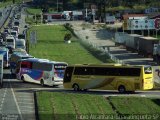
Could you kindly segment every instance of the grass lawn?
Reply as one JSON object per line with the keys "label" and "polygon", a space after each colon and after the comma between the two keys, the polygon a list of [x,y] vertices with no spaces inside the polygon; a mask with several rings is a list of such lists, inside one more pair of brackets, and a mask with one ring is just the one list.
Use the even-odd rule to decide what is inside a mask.
{"label": "grass lawn", "polygon": [[10,1],[6,2],[1,2],[0,4],[0,8],[4,7],[8,5],[11,5],[13,3]]}
{"label": "grass lawn", "polygon": [[41,14],[42,10],[39,8],[28,8],[26,9],[28,13],[33,15],[37,14]]}
{"label": "grass lawn", "polygon": [[96,114],[115,114],[115,113],[112,109],[110,104],[107,102],[106,101],[104,97],[100,96],[93,95],[89,95],[66,93],[48,92],[38,92],[37,95],[38,110],[40,120],[76,120],[76,117],[83,117],[80,115],[86,115],[85,117],[89,117],[87,115]]}
{"label": "grass lawn", "polygon": [[[57,92],[45,92],[41,91],[36,93],[37,96],[38,112],[40,120],[47,120],[75,120],[78,116],[81,120],[82,118],[89,119],[87,118],[92,116],[90,115],[109,115],[107,116],[111,115],[111,117],[116,117],[117,119],[118,114],[113,108],[109,101],[111,101],[111,102],[118,112],[122,115],[129,117],[129,115],[134,115],[135,119],[131,118],[134,120],[141,116],[146,115],[152,115],[150,119],[153,119],[159,115],[160,115],[160,98],[152,98],[132,97],[111,97],[105,98],[101,96],[95,95],[84,94],[80,94]],[[156,120],[160,120],[157,117]]]}
{"label": "grass lawn", "polygon": [[37,26],[30,29],[30,31],[35,30],[37,31],[37,42],[36,46],[30,44],[29,50],[29,54],[30,54],[36,57],[41,58],[57,61],[63,61],[68,63],[69,64],[76,64],[93,63],[102,63],[101,61],[96,58],[88,51],[79,43],[78,39],[72,36],[71,41],[72,41],[71,44],[68,44],[64,43],[64,35],[70,31],[66,30],[64,26],[56,25],[48,26],[44,25],[46,26]]}
{"label": "grass lawn", "polygon": [[156,113],[160,114],[160,98],[158,99],[154,98],[150,98],[134,97],[109,97],[110,101],[112,101],[113,104],[117,110],[118,111],[122,114],[156,114]]}

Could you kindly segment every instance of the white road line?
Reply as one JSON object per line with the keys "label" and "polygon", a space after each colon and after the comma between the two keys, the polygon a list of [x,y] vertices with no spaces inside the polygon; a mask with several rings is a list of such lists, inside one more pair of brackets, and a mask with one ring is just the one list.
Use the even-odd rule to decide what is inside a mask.
{"label": "white road line", "polygon": [[30,105],[34,105],[34,103],[30,103],[22,102],[18,102],[18,104],[25,104],[26,106],[26,104]]}
{"label": "white road line", "polygon": [[17,95],[19,99],[20,98],[25,98],[26,99],[28,98],[31,99],[29,98],[33,96],[21,96]]}
{"label": "white road line", "polygon": [[3,103],[4,103],[7,92],[8,83],[6,87],[7,88],[5,88],[3,96],[1,102],[0,107],[0,111],[2,114]]}
{"label": "white road line", "polygon": [[146,97],[146,95],[141,95],[141,97]]}
{"label": "white road line", "polygon": [[16,99],[15,94],[13,90],[12,86],[10,82],[10,80],[8,80],[10,84],[10,86],[13,96],[15,102],[17,107],[18,112],[20,116],[20,119],[23,120],[22,114],[19,107]]}
{"label": "white road line", "polygon": [[33,101],[33,99],[29,99],[17,98],[17,100],[22,102],[23,101]]}
{"label": "white road line", "polygon": [[29,113],[33,113],[34,116],[34,110],[32,109],[21,109],[21,112],[26,114]]}
{"label": "white road line", "polygon": [[18,107],[23,108],[32,108],[33,110],[34,106],[28,106],[24,105],[23,107],[22,105]]}

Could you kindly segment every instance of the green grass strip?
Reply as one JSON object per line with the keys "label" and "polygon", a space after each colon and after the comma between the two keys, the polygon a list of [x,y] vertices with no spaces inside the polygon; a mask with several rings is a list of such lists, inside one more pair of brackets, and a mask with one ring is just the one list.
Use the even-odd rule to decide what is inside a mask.
{"label": "green grass strip", "polygon": [[[72,35],[71,42],[72,43],[68,44],[64,43],[64,37],[66,33],[69,33],[69,31],[65,29],[65,27],[64,26],[56,25],[46,26],[46,25],[44,26],[37,26],[30,29],[29,32],[34,30],[37,31],[37,44],[35,45],[30,44],[29,51],[30,49],[30,54],[36,57],[41,58],[57,61],[64,61],[70,64],[76,64],[95,63],[103,63],[95,57],[82,46],[81,45],[78,40],[78,39],[73,36]],[[28,33],[28,38],[28,39],[30,38]]]}

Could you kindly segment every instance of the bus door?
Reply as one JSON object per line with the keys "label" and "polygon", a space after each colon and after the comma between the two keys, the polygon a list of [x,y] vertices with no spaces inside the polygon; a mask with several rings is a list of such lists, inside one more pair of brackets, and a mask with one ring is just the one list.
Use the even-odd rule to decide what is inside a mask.
{"label": "bus door", "polygon": [[68,67],[65,69],[64,79],[63,80],[63,84],[65,88],[71,88],[73,86],[69,83],[71,83],[72,75],[74,67],[70,67],[72,66]]}

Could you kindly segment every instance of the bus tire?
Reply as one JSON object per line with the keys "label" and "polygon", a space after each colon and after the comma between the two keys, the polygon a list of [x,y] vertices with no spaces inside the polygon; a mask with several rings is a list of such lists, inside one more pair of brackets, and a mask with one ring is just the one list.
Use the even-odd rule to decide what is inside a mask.
{"label": "bus tire", "polygon": [[11,74],[13,74],[13,70],[11,68]]}
{"label": "bus tire", "polygon": [[88,91],[88,89],[83,89],[83,91]]}
{"label": "bus tire", "polygon": [[126,91],[125,87],[122,85],[121,84],[118,88],[119,93],[125,93]]}
{"label": "bus tire", "polygon": [[46,86],[44,84],[44,80],[42,78],[40,82],[41,86]]}
{"label": "bus tire", "polygon": [[79,85],[78,84],[74,84],[73,87],[74,91],[79,91],[80,89],[79,90]]}
{"label": "bus tire", "polygon": [[21,79],[24,83],[25,81],[24,76],[22,76]]}
{"label": "bus tire", "polygon": [[3,83],[0,83],[0,90],[3,86]]}

